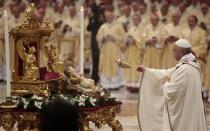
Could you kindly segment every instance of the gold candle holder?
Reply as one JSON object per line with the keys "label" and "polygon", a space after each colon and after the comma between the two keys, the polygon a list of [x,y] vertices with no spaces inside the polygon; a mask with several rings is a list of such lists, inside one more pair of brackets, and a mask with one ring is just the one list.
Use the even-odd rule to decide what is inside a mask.
{"label": "gold candle holder", "polygon": [[115,60],[115,62],[120,66],[118,67],[127,68],[131,68],[131,66],[125,61],[119,58],[119,59]]}

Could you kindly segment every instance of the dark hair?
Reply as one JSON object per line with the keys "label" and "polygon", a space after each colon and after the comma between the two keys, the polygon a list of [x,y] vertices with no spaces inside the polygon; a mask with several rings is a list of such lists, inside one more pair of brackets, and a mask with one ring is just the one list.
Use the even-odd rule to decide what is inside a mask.
{"label": "dark hair", "polygon": [[114,11],[114,7],[109,5],[107,5],[105,9],[105,11],[112,12]]}
{"label": "dark hair", "polygon": [[61,99],[57,99],[44,105],[43,106],[40,112],[40,130],[43,131],[79,131],[79,121],[78,110],[75,106],[64,100],[60,98]]}
{"label": "dark hair", "polygon": [[191,48],[183,48],[183,56],[191,53]]}

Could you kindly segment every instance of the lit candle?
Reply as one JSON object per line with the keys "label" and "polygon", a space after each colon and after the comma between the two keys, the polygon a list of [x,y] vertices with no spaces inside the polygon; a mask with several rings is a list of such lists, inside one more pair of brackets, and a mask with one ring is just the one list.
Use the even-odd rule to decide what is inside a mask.
{"label": "lit candle", "polygon": [[6,10],[4,12],[4,27],[5,41],[5,45],[6,59],[6,81],[7,93],[7,97],[11,96],[10,95],[10,72],[11,74],[10,69],[10,60],[9,47],[10,49],[9,44],[9,39],[8,24],[8,16]]}
{"label": "lit candle", "polygon": [[83,74],[84,74],[84,10],[83,6],[81,6],[80,11],[80,73]]}

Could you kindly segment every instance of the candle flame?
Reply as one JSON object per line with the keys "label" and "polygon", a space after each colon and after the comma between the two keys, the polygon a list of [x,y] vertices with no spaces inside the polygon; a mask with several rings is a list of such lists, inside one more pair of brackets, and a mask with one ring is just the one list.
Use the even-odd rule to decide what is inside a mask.
{"label": "candle flame", "polygon": [[4,10],[4,14],[7,14],[7,12],[8,11]]}
{"label": "candle flame", "polygon": [[83,12],[84,10],[83,6],[81,6],[80,11]]}

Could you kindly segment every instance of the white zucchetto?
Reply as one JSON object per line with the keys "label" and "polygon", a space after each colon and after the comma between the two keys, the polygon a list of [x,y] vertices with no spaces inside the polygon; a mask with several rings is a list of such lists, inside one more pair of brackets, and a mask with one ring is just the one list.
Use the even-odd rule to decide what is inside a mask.
{"label": "white zucchetto", "polygon": [[176,41],[175,44],[176,45],[179,47],[184,48],[191,48],[191,46],[190,42],[185,39],[180,39]]}

